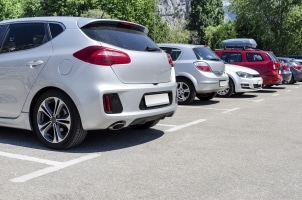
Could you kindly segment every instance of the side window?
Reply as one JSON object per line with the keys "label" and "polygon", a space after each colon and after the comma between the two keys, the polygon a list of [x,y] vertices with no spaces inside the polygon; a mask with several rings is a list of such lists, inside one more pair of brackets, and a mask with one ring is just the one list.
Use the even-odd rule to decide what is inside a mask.
{"label": "side window", "polygon": [[40,46],[41,45],[47,42],[47,37],[45,29],[44,23],[21,23],[17,24],[11,24],[9,27],[1,49],[1,53],[11,52],[14,51],[25,50]]}
{"label": "side window", "polygon": [[49,25],[52,38],[54,38],[64,31],[63,27],[59,24],[51,23]]}
{"label": "side window", "polygon": [[260,54],[254,53],[247,53],[246,55],[247,61],[252,62],[263,61],[264,60],[262,56]]}
{"label": "side window", "polygon": [[181,53],[181,50],[179,49],[173,48],[170,54],[172,58],[173,61],[177,60]]}
{"label": "side window", "polygon": [[242,62],[242,57],[241,53],[233,52],[228,52],[226,53],[222,53],[221,59],[228,63],[237,62]]}
{"label": "side window", "polygon": [[172,59],[172,61],[176,61],[179,56],[180,56],[181,52],[181,50],[176,48],[163,47],[159,47],[167,53],[170,54],[170,55]]}

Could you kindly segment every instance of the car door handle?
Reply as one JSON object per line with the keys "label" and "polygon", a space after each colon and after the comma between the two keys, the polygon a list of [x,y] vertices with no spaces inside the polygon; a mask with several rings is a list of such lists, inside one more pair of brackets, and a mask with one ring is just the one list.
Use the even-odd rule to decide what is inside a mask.
{"label": "car door handle", "polygon": [[44,63],[43,62],[42,60],[36,60],[34,61],[29,61],[27,65],[32,68],[33,67],[35,67]]}

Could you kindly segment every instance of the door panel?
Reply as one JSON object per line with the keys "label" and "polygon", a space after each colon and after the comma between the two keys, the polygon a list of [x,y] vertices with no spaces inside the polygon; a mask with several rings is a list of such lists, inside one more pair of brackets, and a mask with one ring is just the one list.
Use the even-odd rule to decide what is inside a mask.
{"label": "door panel", "polygon": [[7,30],[6,37],[1,47],[0,60],[0,117],[11,118],[17,118],[20,114],[28,94],[34,83],[38,75],[48,60],[52,52],[52,48],[51,44],[48,40],[47,32],[45,30],[45,25],[42,23],[21,23],[11,25]]}

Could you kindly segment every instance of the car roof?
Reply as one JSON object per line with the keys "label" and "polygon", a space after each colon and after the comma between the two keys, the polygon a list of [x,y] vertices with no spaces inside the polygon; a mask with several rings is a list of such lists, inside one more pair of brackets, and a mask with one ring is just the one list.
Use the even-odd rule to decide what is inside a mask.
{"label": "car roof", "polygon": [[186,48],[190,48],[203,47],[207,47],[204,45],[200,45],[190,44],[174,43],[159,43],[156,45],[161,46],[173,47]]}
{"label": "car roof", "polygon": [[[62,23],[64,24],[66,28],[80,28],[88,24],[95,22],[102,22],[100,21],[107,22],[117,22],[115,23],[121,22],[125,22],[127,21],[108,19],[88,18],[84,17],[80,17],[62,16],[46,16],[44,17],[35,17],[21,18],[6,20],[0,22],[0,25],[9,24],[7,23],[26,22],[57,22]],[[148,29],[142,25],[130,22],[130,23],[141,27],[143,31],[143,32],[148,33]]]}

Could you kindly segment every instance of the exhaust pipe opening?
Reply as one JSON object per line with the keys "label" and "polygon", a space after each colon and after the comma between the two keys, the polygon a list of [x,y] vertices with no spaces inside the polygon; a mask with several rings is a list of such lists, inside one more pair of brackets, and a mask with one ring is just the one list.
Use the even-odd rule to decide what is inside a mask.
{"label": "exhaust pipe opening", "polygon": [[113,130],[117,130],[121,129],[125,126],[126,122],[124,121],[120,121],[116,122],[109,126],[108,129]]}

